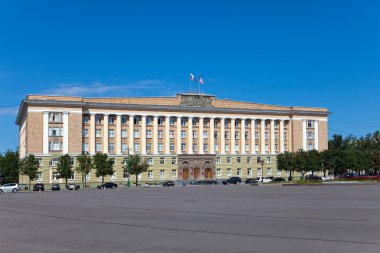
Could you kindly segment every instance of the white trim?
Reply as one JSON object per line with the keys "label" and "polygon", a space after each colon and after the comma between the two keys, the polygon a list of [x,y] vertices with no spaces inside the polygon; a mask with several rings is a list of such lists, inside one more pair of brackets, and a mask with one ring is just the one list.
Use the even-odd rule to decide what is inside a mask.
{"label": "white trim", "polygon": [[63,154],[65,154],[69,153],[68,147],[69,139],[69,135],[68,131],[69,127],[69,122],[68,115],[69,117],[69,112],[64,112],[63,115]]}
{"label": "white trim", "polygon": [[308,150],[305,148],[307,148],[306,129],[306,122],[308,121],[304,120],[303,119],[302,125],[303,123],[302,128],[302,134],[303,146],[302,146],[304,151]]}
{"label": "white trim", "polygon": [[[60,110],[54,109],[53,110],[44,108],[45,109],[29,109],[28,107],[28,112],[46,112],[46,110],[49,110],[49,112],[54,112],[71,113],[83,113],[83,111],[75,110],[70,110],[64,109]],[[86,114],[85,112],[84,114]]]}
{"label": "white trim", "polygon": [[49,135],[48,131],[49,123],[49,112],[45,111],[43,113],[43,154],[49,154]]}
{"label": "white trim", "polygon": [[315,120],[314,123],[314,146],[315,150],[318,150],[319,148],[319,127],[318,120]]}
{"label": "white trim", "polygon": [[316,120],[326,122],[329,120],[326,118],[315,118],[312,117],[308,118],[294,118],[291,120],[297,121],[295,120],[299,121],[303,120],[301,121],[308,120]]}

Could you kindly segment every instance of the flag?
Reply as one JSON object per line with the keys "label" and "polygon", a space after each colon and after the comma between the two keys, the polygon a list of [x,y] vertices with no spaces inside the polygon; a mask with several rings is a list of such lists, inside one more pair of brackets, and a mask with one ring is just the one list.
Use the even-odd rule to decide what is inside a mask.
{"label": "flag", "polygon": [[203,78],[200,76],[199,77],[199,82],[200,84],[204,84]]}
{"label": "flag", "polygon": [[195,82],[195,78],[193,74],[191,72],[190,75],[190,81],[191,81]]}

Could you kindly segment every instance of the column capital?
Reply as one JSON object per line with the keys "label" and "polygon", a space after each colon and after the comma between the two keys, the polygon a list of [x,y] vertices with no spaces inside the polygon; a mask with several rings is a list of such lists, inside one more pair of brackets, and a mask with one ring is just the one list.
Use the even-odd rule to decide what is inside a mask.
{"label": "column capital", "polygon": [[167,115],[163,116],[166,118],[164,119],[167,119],[171,117],[172,116]]}
{"label": "column capital", "polygon": [[180,119],[184,116],[172,116],[177,118]]}
{"label": "column capital", "polygon": [[64,111],[63,114],[70,114],[70,112],[68,111]]}
{"label": "column capital", "polygon": [[158,118],[160,116],[156,115],[153,115],[153,118]]}
{"label": "column capital", "polygon": [[197,116],[197,118],[202,119],[206,118],[204,117],[206,116]]}
{"label": "column capital", "polygon": [[102,113],[104,117],[105,116],[109,116],[111,114],[107,113]]}
{"label": "column capital", "polygon": [[214,119],[217,117],[213,116],[208,116],[205,118]]}
{"label": "column capital", "polygon": [[129,117],[134,117],[136,115],[134,114],[128,114]]}

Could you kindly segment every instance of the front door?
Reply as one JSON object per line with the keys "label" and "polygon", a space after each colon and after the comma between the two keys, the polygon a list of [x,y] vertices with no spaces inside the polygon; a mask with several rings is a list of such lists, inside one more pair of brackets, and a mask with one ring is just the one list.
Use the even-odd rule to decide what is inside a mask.
{"label": "front door", "polygon": [[194,171],[194,179],[197,180],[199,179],[200,173],[200,169],[199,168],[195,168]]}
{"label": "front door", "polygon": [[188,168],[184,168],[183,171],[182,179],[184,180],[188,180],[189,178],[189,172]]}
{"label": "front door", "polygon": [[206,168],[205,171],[205,179],[212,179],[213,178],[212,175],[212,169],[208,168]]}

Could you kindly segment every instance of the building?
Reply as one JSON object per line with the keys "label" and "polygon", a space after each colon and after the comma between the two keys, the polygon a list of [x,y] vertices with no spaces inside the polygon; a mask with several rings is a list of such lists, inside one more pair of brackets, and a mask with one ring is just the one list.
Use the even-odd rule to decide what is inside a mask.
{"label": "building", "polygon": [[[139,176],[143,182],[178,179],[213,179],[237,176],[244,178],[262,176],[286,176],[286,172],[276,171],[276,155],[285,151],[309,150],[314,149],[321,151],[327,149],[328,139],[328,112],[326,108],[295,107],[281,106],[218,99],[211,95],[186,93],[174,97],[90,98],[59,96],[29,95],[22,101],[16,122],[19,126],[20,158],[33,154],[39,159],[40,169],[37,181],[48,183],[58,182],[56,168],[58,156],[69,153],[76,164],[75,157],[83,152],[94,154],[98,152],[107,153],[114,162],[115,174],[105,180],[123,182],[127,180],[128,175],[123,168],[123,162],[127,155],[137,153],[147,158],[150,165],[149,171]],[[96,183],[101,180],[95,177],[95,171],[86,176],[89,182]],[[81,176],[76,172],[71,181],[82,182]],[[262,158],[265,162],[263,169],[259,162]],[[22,181],[26,182],[27,178],[21,177]]]}

